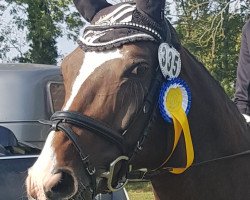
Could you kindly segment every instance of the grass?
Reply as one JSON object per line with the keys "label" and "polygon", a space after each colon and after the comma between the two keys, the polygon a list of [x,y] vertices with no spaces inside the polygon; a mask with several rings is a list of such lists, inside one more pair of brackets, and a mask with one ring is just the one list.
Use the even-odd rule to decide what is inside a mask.
{"label": "grass", "polygon": [[128,193],[130,200],[153,200],[155,199],[152,191],[152,187],[150,183],[151,182],[130,182],[126,187],[126,189]]}

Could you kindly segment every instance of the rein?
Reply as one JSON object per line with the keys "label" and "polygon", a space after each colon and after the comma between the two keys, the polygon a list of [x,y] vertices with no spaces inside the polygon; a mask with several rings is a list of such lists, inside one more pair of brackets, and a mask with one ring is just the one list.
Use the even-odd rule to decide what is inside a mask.
{"label": "rein", "polygon": [[[134,180],[143,181],[141,180],[147,181],[151,179],[152,177],[166,173],[172,170],[172,168],[168,167],[163,167],[163,168],[155,170],[149,171],[145,168],[146,169],[140,169],[135,171],[131,171],[128,175],[128,179],[130,180]],[[221,157],[195,163],[189,167],[191,169],[192,167],[196,167],[207,164],[215,162],[229,159],[233,159],[241,156],[248,155],[250,154],[250,150],[247,150],[242,152],[234,154]]]}

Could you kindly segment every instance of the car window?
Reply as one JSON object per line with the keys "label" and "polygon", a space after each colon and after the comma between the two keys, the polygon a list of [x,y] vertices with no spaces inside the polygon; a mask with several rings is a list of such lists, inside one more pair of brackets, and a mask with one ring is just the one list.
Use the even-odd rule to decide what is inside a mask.
{"label": "car window", "polygon": [[52,113],[56,112],[57,111],[61,110],[62,107],[64,102],[65,95],[64,84],[61,82],[50,82],[49,85],[49,91],[48,89],[49,95],[49,99]]}

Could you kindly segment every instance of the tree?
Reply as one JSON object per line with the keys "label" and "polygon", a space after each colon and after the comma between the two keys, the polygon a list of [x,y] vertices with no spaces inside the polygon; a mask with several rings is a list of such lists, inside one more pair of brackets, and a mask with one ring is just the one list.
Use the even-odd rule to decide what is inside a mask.
{"label": "tree", "polygon": [[236,75],[236,68],[240,44],[240,36],[242,27],[244,23],[244,15],[246,15],[246,7],[244,10],[241,3],[238,9],[233,9],[232,3],[235,3],[236,1],[225,0],[213,1],[191,0],[176,0],[178,15],[178,20],[176,28],[181,38],[182,43],[195,55],[202,61],[212,74],[222,85],[230,97],[232,97],[234,90],[234,83]]}
{"label": "tree", "polygon": [[45,1],[35,0],[30,1],[24,1],[28,5],[26,10],[28,15],[28,20],[26,21],[27,27],[29,31],[27,39],[31,42],[30,49],[25,55],[25,57],[20,57],[19,60],[21,62],[28,62],[46,64],[56,64],[56,59],[58,56],[56,44],[56,38],[60,35],[56,27],[50,14],[49,8]]}
{"label": "tree", "polygon": [[[56,39],[61,36],[65,34],[70,39],[76,40],[80,30],[83,26],[83,21],[81,21],[80,15],[72,9],[72,2],[68,0],[5,0],[9,7],[11,7],[10,12],[17,27],[19,31],[23,31],[27,27],[27,41],[29,44],[29,50],[24,53],[19,54],[15,60],[22,62],[42,63],[51,64],[56,64],[56,60],[58,55],[56,44]],[[0,35],[6,40],[6,35],[2,34]],[[26,17],[22,17],[25,15],[26,13]]]}

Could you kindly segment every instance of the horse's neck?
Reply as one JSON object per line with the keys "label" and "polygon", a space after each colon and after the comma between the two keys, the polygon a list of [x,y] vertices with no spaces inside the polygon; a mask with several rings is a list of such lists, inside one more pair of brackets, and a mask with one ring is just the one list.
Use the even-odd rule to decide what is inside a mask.
{"label": "horse's neck", "polygon": [[234,104],[227,96],[220,85],[215,81],[204,67],[186,50],[182,48],[182,61],[184,64],[183,78],[188,84],[191,90],[192,96],[192,105],[189,116],[188,115],[193,142],[196,155],[196,161],[211,159],[240,152],[250,148],[250,133],[242,115],[238,111]]}
{"label": "horse's neck", "polygon": [[[198,163],[204,161],[238,153],[250,149],[250,134],[249,129],[243,117],[239,112],[234,104],[227,96],[220,85],[212,77],[204,67],[185,49],[181,49],[183,67],[181,75],[181,78],[186,81],[191,91],[192,99],[191,108],[188,117],[195,155],[195,162]],[[136,168],[144,167],[153,168],[159,167],[165,160],[172,149],[174,134],[173,124],[165,122],[157,111],[158,115],[142,151],[139,153],[135,164]],[[170,160],[170,164],[185,164],[185,157],[183,162],[183,156],[185,156],[185,147],[182,139],[177,147],[176,152]]]}
{"label": "horse's neck", "polygon": [[[152,179],[152,184],[160,199],[174,199],[178,200],[187,199],[245,199],[249,194],[248,188],[243,186],[249,182],[249,168],[248,170],[249,157],[245,156],[240,157],[237,153],[240,153],[250,149],[250,134],[249,129],[243,118],[232,101],[227,96],[219,85],[208,73],[203,66],[184,49],[181,51],[183,67],[181,77],[185,80],[191,89],[192,97],[192,104],[188,117],[194,149],[195,157],[194,163],[198,166],[192,167],[184,173],[177,176],[167,173],[157,176]],[[176,157],[172,157],[177,160],[185,155],[185,148],[182,144],[178,149],[181,149]],[[240,184],[240,190],[234,190],[235,186]],[[237,155],[234,159],[228,155]],[[222,158],[228,156],[232,159]],[[167,164],[171,167],[171,162]],[[162,132],[165,131],[162,126]],[[220,160],[212,161],[219,158]],[[201,161],[209,161],[206,163]]]}

